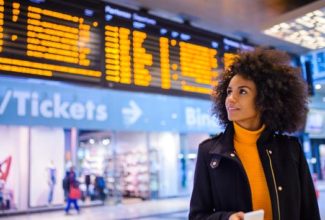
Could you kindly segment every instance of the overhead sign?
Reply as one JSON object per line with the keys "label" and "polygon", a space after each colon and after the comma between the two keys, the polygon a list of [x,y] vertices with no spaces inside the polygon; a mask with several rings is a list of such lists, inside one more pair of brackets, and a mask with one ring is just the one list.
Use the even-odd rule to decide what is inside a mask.
{"label": "overhead sign", "polygon": [[211,116],[209,111],[211,108],[211,101],[189,98],[171,97],[162,95],[125,92],[102,89],[87,88],[49,81],[42,80],[20,79],[15,79],[0,77],[0,124],[19,125],[24,125],[31,126],[35,125],[65,127],[65,128],[76,127],[82,129],[122,130],[161,131],[190,132],[206,132],[215,133],[220,130],[216,122]]}
{"label": "overhead sign", "polygon": [[40,94],[36,92],[9,89],[4,92],[3,100],[0,105],[0,115],[4,114],[7,109],[8,109],[9,103],[16,103],[17,108],[16,114],[20,117],[24,117],[28,116],[35,117],[50,118],[74,120],[84,120],[107,121],[107,112],[106,105],[101,104],[97,105],[92,102],[94,101],[88,100],[85,102],[74,101],[74,102],[67,101],[63,101],[60,93],[53,93],[52,97],[44,98],[40,99]]}

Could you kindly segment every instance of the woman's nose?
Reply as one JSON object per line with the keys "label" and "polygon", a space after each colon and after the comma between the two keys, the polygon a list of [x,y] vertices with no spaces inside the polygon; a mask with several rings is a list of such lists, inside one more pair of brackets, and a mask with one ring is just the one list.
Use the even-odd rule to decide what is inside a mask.
{"label": "woman's nose", "polygon": [[234,94],[232,93],[233,94],[229,94],[227,98],[229,102],[233,102],[232,103],[236,101],[236,98]]}

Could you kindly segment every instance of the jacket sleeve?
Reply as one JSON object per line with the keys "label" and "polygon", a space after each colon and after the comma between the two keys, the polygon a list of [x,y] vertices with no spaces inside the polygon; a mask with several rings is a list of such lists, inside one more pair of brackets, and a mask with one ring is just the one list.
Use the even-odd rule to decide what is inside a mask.
{"label": "jacket sleeve", "polygon": [[209,178],[208,167],[206,161],[206,153],[202,144],[199,147],[196,165],[194,179],[194,184],[190,203],[189,220],[228,220],[230,215],[235,212],[226,212],[216,210],[217,207],[213,207],[213,202],[210,177]]}
{"label": "jacket sleeve", "polygon": [[298,140],[297,138],[296,140],[299,147],[299,170],[300,176],[301,196],[300,219],[320,220],[320,216],[319,211],[314,185],[305,156],[303,149],[301,145]]}

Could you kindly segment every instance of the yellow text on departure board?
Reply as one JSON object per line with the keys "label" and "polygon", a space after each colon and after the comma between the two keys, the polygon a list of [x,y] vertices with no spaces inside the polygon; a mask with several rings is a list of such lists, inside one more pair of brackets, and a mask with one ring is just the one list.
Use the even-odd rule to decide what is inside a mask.
{"label": "yellow text on departure board", "polygon": [[14,72],[19,73],[30,74],[34,75],[49,76],[47,77],[53,76],[53,72],[57,72],[66,74],[77,75],[89,76],[99,78],[101,77],[101,73],[100,71],[90,70],[64,66],[48,64],[36,62],[28,61],[19,59],[5,58],[0,57],[0,70]]}
{"label": "yellow text on departure board", "polygon": [[[84,19],[79,17],[40,8],[29,6],[27,16],[27,55],[29,56],[69,63],[77,64],[83,66],[90,66],[90,60],[86,57],[92,52],[88,44],[90,40],[90,25],[84,23]],[[71,22],[71,26],[64,24],[64,25],[46,21],[42,17],[49,17],[70,22]],[[76,28],[74,24],[79,24]]]}
{"label": "yellow text on departure board", "polygon": [[160,37],[160,59],[161,77],[161,87],[164,89],[170,89],[171,87],[171,79],[170,68],[169,45],[169,39],[165,37]]}
{"label": "yellow text on departure board", "polygon": [[[89,66],[89,60],[86,56],[91,52],[88,44],[90,37],[90,26],[85,24],[82,18],[48,10],[29,6],[26,19],[27,23],[26,56],[41,58],[43,62],[30,61],[18,58],[14,59],[0,56],[0,70],[11,72],[52,77],[54,73],[58,73],[62,76],[67,74],[85,76],[97,78],[101,78],[101,72],[99,71],[61,65],[62,62],[77,64],[83,66]],[[4,12],[5,8],[4,1],[0,0],[0,52],[3,52],[4,40],[3,36],[4,24]],[[12,2],[12,13],[11,22],[17,23],[18,30],[22,25],[19,20],[19,16],[26,16],[20,13],[21,7],[20,3]],[[22,36],[18,34],[13,34],[5,41],[12,42],[17,41],[17,47],[19,51],[22,46],[21,41]],[[73,22],[79,26],[76,28],[60,24],[62,20]],[[60,64],[47,64],[44,59],[60,61]],[[51,21],[59,19],[57,23],[42,20],[42,16],[49,16]]]}
{"label": "yellow text on departure board", "polygon": [[233,53],[224,53],[224,58],[223,56],[224,62],[224,69],[228,69],[230,65],[234,62],[234,59],[239,55],[237,55]]}
{"label": "yellow text on departure board", "polygon": [[127,84],[131,84],[131,67],[130,46],[131,42],[130,41],[130,30],[126,28],[120,27],[115,27],[107,25],[105,27],[105,50],[106,80],[119,83]]}
{"label": "yellow text on departure board", "polygon": [[[214,85],[216,83],[217,71],[216,69],[218,66],[216,55],[217,55],[217,50],[210,48],[198,45],[185,42],[179,42],[180,50],[180,59],[181,71],[181,75],[189,79],[182,81],[182,90],[190,92],[202,93],[209,94],[211,93],[211,85]],[[194,82],[192,84],[190,79]]]}
{"label": "yellow text on departure board", "polygon": [[151,81],[151,77],[152,77],[148,69],[146,68],[153,65],[153,60],[152,55],[146,52],[146,50],[143,45],[144,41],[147,37],[147,34],[143,32],[137,31],[133,31],[133,55],[134,77],[134,84],[140,86],[149,86]]}
{"label": "yellow text on departure board", "polygon": [[[146,40],[147,34],[139,31],[135,31],[131,32],[130,29],[122,27],[118,27],[107,25],[105,27],[105,62],[106,80],[113,82],[127,84],[133,84],[139,86],[150,86],[151,81],[152,77],[147,67],[153,65],[153,60],[152,55],[147,53],[143,45],[145,38]],[[133,72],[131,69],[131,60],[133,60]],[[130,52],[132,48],[133,55],[132,57]],[[131,41],[133,46],[131,49]]]}

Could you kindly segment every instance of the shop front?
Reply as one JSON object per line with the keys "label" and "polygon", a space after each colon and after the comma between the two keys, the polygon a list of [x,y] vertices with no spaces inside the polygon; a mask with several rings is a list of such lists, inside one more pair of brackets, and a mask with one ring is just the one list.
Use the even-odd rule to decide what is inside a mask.
{"label": "shop front", "polygon": [[0,157],[1,171],[0,175],[1,187],[0,200],[2,213],[23,211],[38,208],[62,206],[64,202],[64,195],[62,187],[62,181],[66,172],[71,166],[75,167],[82,192],[83,204],[104,203],[113,204],[135,200],[142,200],[190,195],[198,142],[221,130],[210,116],[211,103],[205,100],[158,95],[115,91],[74,86],[56,82],[0,77]]}
{"label": "shop front", "polygon": [[307,121],[305,129],[307,136],[307,140],[305,146],[305,151],[310,167],[315,179],[325,180],[325,121],[325,110],[320,108],[311,108],[308,114]]}

